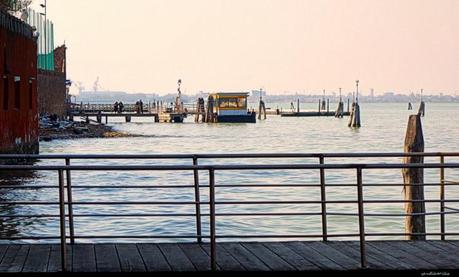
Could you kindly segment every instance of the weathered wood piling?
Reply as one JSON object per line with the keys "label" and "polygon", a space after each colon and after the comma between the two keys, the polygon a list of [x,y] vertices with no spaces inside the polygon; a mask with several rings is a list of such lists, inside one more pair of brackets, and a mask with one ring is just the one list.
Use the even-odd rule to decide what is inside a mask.
{"label": "weathered wood piling", "polygon": [[[405,237],[409,240],[425,240],[425,218],[425,203],[423,202],[424,198],[424,172],[423,168],[406,168],[402,170],[404,182],[404,194],[406,202],[405,205],[405,213],[410,215],[405,216],[405,230],[408,235]],[[421,117],[418,113],[417,115],[411,115],[409,118],[406,134],[404,148],[404,152],[409,153],[424,152],[424,142],[421,119]],[[404,164],[415,164],[424,162],[424,156],[408,156],[403,159]],[[420,214],[418,215],[411,215],[413,214]],[[422,234],[420,235],[413,235],[415,234]]]}
{"label": "weathered wood piling", "polygon": [[348,125],[348,127],[355,128],[359,128],[361,127],[360,114],[360,107],[358,101],[358,90],[359,82],[357,79],[356,84],[356,92],[355,96],[353,100],[354,101],[352,105],[351,113]]}
{"label": "weathered wood piling", "polygon": [[199,123],[201,120],[201,122],[205,122],[206,113],[205,110],[205,102],[203,98],[198,98],[196,110],[195,119],[195,123]]}
{"label": "weathered wood piling", "polygon": [[259,108],[258,119],[261,120],[262,118],[262,114],[263,112],[263,117],[266,121],[267,116],[266,113],[266,109],[264,101],[261,98],[259,104]]}

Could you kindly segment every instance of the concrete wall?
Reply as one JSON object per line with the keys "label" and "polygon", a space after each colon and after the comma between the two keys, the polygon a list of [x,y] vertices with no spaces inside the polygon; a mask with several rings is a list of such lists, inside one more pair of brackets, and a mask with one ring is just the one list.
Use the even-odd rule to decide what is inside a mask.
{"label": "concrete wall", "polygon": [[5,13],[0,11],[0,104],[0,153],[38,153],[38,143],[39,137],[37,103],[37,45],[35,40],[32,35],[32,30],[29,25],[25,24],[21,21]]}

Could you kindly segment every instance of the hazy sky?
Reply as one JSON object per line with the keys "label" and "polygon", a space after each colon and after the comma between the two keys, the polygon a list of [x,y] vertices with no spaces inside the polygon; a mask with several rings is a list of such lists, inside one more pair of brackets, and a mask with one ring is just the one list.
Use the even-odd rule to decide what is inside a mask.
{"label": "hazy sky", "polygon": [[[339,86],[350,92],[354,87],[355,80],[359,79],[363,90],[367,92],[373,87],[378,94],[384,91],[417,91],[423,87],[427,92],[440,91],[453,94],[459,92],[459,0],[180,0],[48,0],[48,16],[55,22],[56,46],[65,41],[68,47],[68,78],[83,82],[87,89],[91,89],[98,75],[103,89],[137,92],[175,92],[178,77],[182,79],[185,92],[190,94],[199,91],[251,90],[262,87],[269,92],[288,92],[336,91]],[[45,0],[35,0],[34,7]]]}

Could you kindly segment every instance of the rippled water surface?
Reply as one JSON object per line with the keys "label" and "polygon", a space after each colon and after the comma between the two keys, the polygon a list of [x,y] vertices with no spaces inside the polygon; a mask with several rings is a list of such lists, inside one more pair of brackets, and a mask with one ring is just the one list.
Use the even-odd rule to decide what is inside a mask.
{"label": "rippled water surface", "polygon": [[[193,118],[188,118],[184,124],[165,124],[153,123],[153,118],[135,119],[130,123],[114,120],[108,123],[119,130],[144,136],[125,138],[65,140],[41,143],[41,153],[104,154],[205,153],[287,153],[348,152],[401,152],[409,113],[406,104],[363,104],[361,108],[363,128],[353,130],[347,127],[347,119],[336,119],[332,117],[304,118],[284,118],[273,116],[256,124],[194,124]],[[195,205],[158,205],[121,205],[117,206],[75,205],[75,234],[82,236],[113,236],[168,235],[191,236],[196,234],[195,216],[184,216],[195,212]],[[75,202],[104,202],[130,201],[189,202],[194,201],[195,193],[193,188],[160,188],[169,185],[191,186],[194,180],[192,172],[72,172],[73,196]],[[320,201],[319,170],[299,170],[255,171],[216,171],[216,186],[216,201]],[[321,216],[313,214],[321,212],[320,204],[295,204],[278,205],[268,204],[255,204],[247,205],[233,204],[217,205],[217,214],[237,214],[237,216],[217,216],[217,235],[308,235],[321,233]],[[441,151],[459,151],[459,124],[457,120],[459,104],[428,104],[423,124],[426,152]],[[58,192],[56,188],[21,189],[21,186],[56,186],[58,178],[57,172],[24,172],[18,177],[3,179],[2,184],[17,186],[13,189],[2,189],[0,196],[2,201],[58,201]],[[367,233],[404,232],[404,218],[400,216],[377,216],[382,213],[401,214],[403,210],[403,203],[384,204],[368,203],[365,207]],[[32,236],[39,235],[58,236],[58,218],[39,217],[35,218],[1,219],[2,235]],[[357,205],[353,203],[327,205],[329,234],[358,233],[358,218],[350,215],[337,215],[337,213],[351,214],[357,212]],[[402,184],[402,177],[400,169],[392,170],[364,170],[363,181],[367,184]],[[317,159],[221,159],[217,160],[201,160],[200,164],[229,164],[318,163]],[[14,215],[25,214],[58,215],[58,206],[19,205],[2,206],[2,215]],[[368,200],[386,199],[403,199],[402,187],[368,186],[364,188],[364,198]],[[191,164],[192,160],[139,160],[135,161],[79,160],[72,164]],[[355,170],[326,170],[326,180],[327,184],[356,184]],[[349,186],[342,187],[330,186],[327,190],[327,200],[357,200],[356,188]],[[354,160],[328,159],[326,163],[365,162],[400,162],[399,158],[373,159]],[[305,187],[225,187],[248,184],[309,184]],[[459,232],[459,214],[447,214],[447,231]],[[439,215],[427,216],[428,232],[439,232]],[[426,182],[439,183],[439,169],[424,170]],[[439,199],[439,189],[436,185],[425,188],[427,199]],[[459,199],[459,188],[452,186],[446,189],[447,199]],[[305,213],[308,215],[259,217],[258,213]],[[446,169],[446,179],[459,182],[459,170]],[[181,214],[181,217],[142,217],[141,214]],[[439,203],[428,203],[427,212],[439,212]],[[199,176],[201,185],[208,185],[208,174],[202,171]],[[201,187],[200,192],[202,201],[208,201],[208,187]],[[207,216],[203,216],[203,234],[208,235],[209,221]],[[118,188],[121,186],[156,186],[156,188]],[[301,108],[314,111],[316,104],[306,104]],[[115,215],[129,214],[137,216],[115,217],[103,217],[108,214]],[[43,161],[39,165],[62,163],[62,161]],[[205,215],[209,213],[208,207],[204,204],[201,211]],[[459,208],[458,203],[448,203],[448,207]],[[278,106],[285,109],[289,105],[267,105],[274,108]],[[191,239],[181,238],[167,241],[186,241]],[[459,162],[459,158],[447,158],[451,162]],[[438,162],[438,159],[426,159],[427,162]],[[99,215],[98,217],[83,217],[88,214]],[[97,239],[83,239],[79,241],[93,241]]]}

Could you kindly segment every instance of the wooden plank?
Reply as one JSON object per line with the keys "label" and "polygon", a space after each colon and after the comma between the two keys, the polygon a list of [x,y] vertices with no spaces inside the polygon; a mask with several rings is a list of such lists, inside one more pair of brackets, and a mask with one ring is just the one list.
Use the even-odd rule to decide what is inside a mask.
{"label": "wooden plank", "polygon": [[198,271],[210,271],[211,269],[211,263],[210,256],[198,245],[200,244],[192,243],[183,243],[178,245],[193,264]]}
{"label": "wooden plank", "polygon": [[0,264],[3,259],[9,246],[10,245],[3,244],[1,245],[0,246]]}
{"label": "wooden plank", "polygon": [[[360,265],[361,260],[360,245],[360,241],[349,241],[345,242],[341,241],[330,241],[326,243],[335,249],[340,252],[356,261]],[[374,257],[369,251],[366,251],[366,255],[369,268],[380,269],[396,269],[397,267],[390,263],[386,263],[382,260]]]}
{"label": "wooden plank", "polygon": [[88,244],[77,244],[73,246],[73,265],[72,272],[97,272],[96,260],[95,256],[94,245]]}
{"label": "wooden plank", "polygon": [[[223,247],[219,244],[217,244],[216,249],[216,256],[218,268],[225,271],[244,271],[246,270],[228,251]],[[201,244],[201,248],[206,252],[206,254],[210,256],[210,245],[208,244]]]}
{"label": "wooden plank", "polygon": [[11,245],[7,250],[3,259],[0,265],[0,272],[11,272],[18,273],[22,271],[25,261],[27,257],[30,246],[26,245]]}
{"label": "wooden plank", "polygon": [[447,241],[427,241],[427,243],[443,251],[452,259],[456,260],[459,265],[459,255],[456,254],[459,252],[459,245],[457,246],[453,243],[455,242]]}
{"label": "wooden plank", "polygon": [[171,267],[173,271],[188,272],[192,271],[196,271],[196,269],[192,263],[181,249],[177,244],[158,244],[159,247],[161,251],[165,257],[168,263]]}
{"label": "wooden plank", "polygon": [[286,242],[285,245],[304,258],[322,269],[327,270],[346,270],[341,265],[336,263],[332,260],[311,248],[306,244],[299,242]]}
{"label": "wooden plank", "polygon": [[278,242],[267,242],[262,244],[269,249],[291,265],[296,269],[301,271],[316,270],[320,270],[320,267],[305,259],[282,243]]}
{"label": "wooden plank", "polygon": [[414,257],[412,253],[408,253],[403,249],[395,244],[394,245],[394,241],[374,241],[371,245],[377,248],[381,251],[389,254],[395,258],[400,260],[413,266],[414,268],[422,270],[425,269],[435,269],[436,267],[419,259]]}
{"label": "wooden plank", "polygon": [[153,244],[138,244],[137,247],[142,257],[148,272],[158,272],[171,271],[171,268],[165,258],[158,246]]}
{"label": "wooden plank", "polygon": [[116,248],[118,253],[119,259],[121,266],[121,270],[124,272],[147,272],[142,258],[135,244],[116,244]]}
{"label": "wooden plank", "polygon": [[246,270],[251,271],[269,271],[270,269],[259,259],[249,251],[240,244],[238,243],[223,243],[220,245],[227,250]]}
{"label": "wooden plank", "polygon": [[51,250],[51,246],[49,245],[31,245],[30,248],[29,253],[26,260],[24,265],[23,272],[27,272],[42,273],[47,271],[48,263],[50,256]]}
{"label": "wooden plank", "polygon": [[338,251],[330,246],[329,246],[327,242],[317,242],[313,241],[315,242],[307,242],[303,243],[306,244],[310,247],[328,258],[332,260],[336,263],[340,265],[344,268],[348,270],[360,269],[361,267],[359,260],[352,259],[352,258]]}
{"label": "wooden plank", "polygon": [[[49,272],[60,272],[62,271],[61,260],[61,252],[60,245],[56,244],[52,244],[51,247],[50,257],[49,258],[47,270]],[[67,267],[68,271],[72,271],[72,262],[73,264],[72,257],[72,248],[69,244],[66,249],[67,255]]]}
{"label": "wooden plank", "polygon": [[7,269],[12,266],[12,264],[20,248],[20,245],[11,245],[7,250],[0,264],[0,272],[7,272]]}
{"label": "wooden plank", "polygon": [[276,271],[292,271],[296,270],[295,268],[285,261],[279,256],[264,246],[260,243],[246,242],[248,243],[241,243],[243,247],[244,247],[252,253],[267,265],[271,270]]}
{"label": "wooden plank", "polygon": [[456,260],[450,259],[450,255],[445,255],[442,251],[435,247],[429,244],[425,241],[411,241],[406,244],[417,249],[421,253],[423,257],[427,258],[429,262],[437,265],[444,269],[452,269],[457,268],[458,264]]}
{"label": "wooden plank", "polygon": [[448,265],[447,263],[435,256],[430,254],[429,252],[424,249],[416,247],[414,243],[414,241],[395,241],[390,243],[400,248],[404,251],[416,257],[420,260],[431,265],[435,268],[443,268]]}
{"label": "wooden plank", "polygon": [[373,246],[372,241],[371,243],[370,241],[366,243],[366,251],[377,259],[382,260],[380,261],[385,261],[386,264],[390,264],[398,270],[403,269],[412,270],[416,268],[414,266],[404,262],[403,260],[395,258],[388,253],[386,253]]}
{"label": "wooden plank", "polygon": [[114,244],[95,244],[95,253],[97,272],[121,272],[121,267],[116,248]]}

